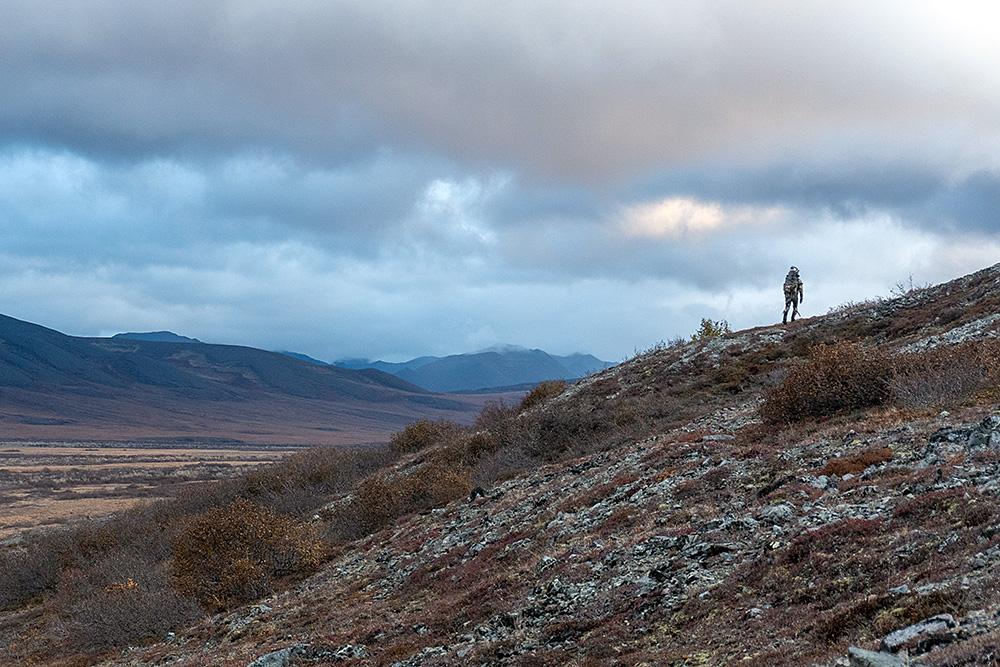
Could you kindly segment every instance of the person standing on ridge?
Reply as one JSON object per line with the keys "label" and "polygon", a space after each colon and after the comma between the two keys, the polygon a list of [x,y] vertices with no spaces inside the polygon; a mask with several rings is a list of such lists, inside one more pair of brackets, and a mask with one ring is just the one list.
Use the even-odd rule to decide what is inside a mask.
{"label": "person standing on ridge", "polygon": [[783,324],[787,324],[789,311],[790,307],[792,311],[791,321],[794,322],[797,315],[799,315],[798,305],[804,301],[803,283],[800,277],[798,267],[792,266],[786,276],[783,287],[785,301],[785,305],[783,317]]}

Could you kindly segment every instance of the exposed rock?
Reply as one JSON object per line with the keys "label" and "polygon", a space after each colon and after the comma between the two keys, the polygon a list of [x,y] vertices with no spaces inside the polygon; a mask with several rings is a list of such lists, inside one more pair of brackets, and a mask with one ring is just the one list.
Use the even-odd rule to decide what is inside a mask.
{"label": "exposed rock", "polygon": [[891,653],[870,651],[856,647],[850,647],[848,653],[850,667],[906,667],[906,662],[899,657]]}
{"label": "exposed rock", "polygon": [[969,450],[973,452],[982,451],[986,449],[1000,449],[1000,416],[993,415],[988,417],[975,429],[970,433],[967,443]]}
{"label": "exposed rock", "polygon": [[831,483],[829,477],[825,475],[820,475],[811,479],[807,482],[815,488],[819,489],[824,490],[829,487]]}
{"label": "exposed rock", "polygon": [[954,345],[978,339],[997,337],[996,325],[1000,318],[1000,314],[994,313],[972,321],[952,329],[942,334],[930,336],[904,347],[902,351],[909,352],[918,351],[946,345]]}
{"label": "exposed rock", "polygon": [[228,618],[228,629],[227,638],[231,640],[237,639],[255,622],[261,617],[269,613],[273,609],[265,604],[257,604],[249,607],[244,614],[234,614]]}
{"label": "exposed rock", "polygon": [[333,651],[331,657],[336,661],[342,661],[352,659],[359,659],[369,657],[369,653],[366,646],[362,645],[356,645],[348,644]]}
{"label": "exposed rock", "polygon": [[546,555],[543,555],[539,560],[536,566],[536,571],[540,573],[544,571],[550,567],[556,564],[557,560],[556,559]]}
{"label": "exposed rock", "polygon": [[1000,450],[1000,415],[991,415],[975,426],[944,426],[931,435],[926,457],[929,462],[937,462],[944,456],[955,454],[965,451],[973,454],[988,450]]}
{"label": "exposed rock", "polygon": [[904,649],[912,653],[917,654],[925,652],[934,645],[946,643],[955,640],[957,636],[954,630],[957,626],[955,620],[951,614],[941,614],[897,630],[886,636],[880,644],[883,651],[898,652]]}
{"label": "exposed rock", "polygon": [[291,664],[293,657],[304,654],[308,650],[308,645],[302,644],[284,648],[261,656],[248,664],[247,667],[287,667]]}
{"label": "exposed rock", "polygon": [[794,515],[794,509],[789,503],[782,503],[764,508],[760,513],[760,517],[764,520],[774,523],[782,523],[791,520]]}

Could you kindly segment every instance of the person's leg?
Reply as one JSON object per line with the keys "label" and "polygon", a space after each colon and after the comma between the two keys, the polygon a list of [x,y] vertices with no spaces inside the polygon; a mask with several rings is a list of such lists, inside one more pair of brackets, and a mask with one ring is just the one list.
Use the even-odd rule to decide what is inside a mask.
{"label": "person's leg", "polygon": [[792,311],[791,320],[793,323],[798,315],[799,317],[799,312],[797,308],[798,304],[798,300],[797,296],[793,296],[791,300],[792,306]]}
{"label": "person's leg", "polygon": [[786,294],[785,297],[785,305],[783,315],[783,324],[787,324],[788,313],[792,302],[790,295]]}

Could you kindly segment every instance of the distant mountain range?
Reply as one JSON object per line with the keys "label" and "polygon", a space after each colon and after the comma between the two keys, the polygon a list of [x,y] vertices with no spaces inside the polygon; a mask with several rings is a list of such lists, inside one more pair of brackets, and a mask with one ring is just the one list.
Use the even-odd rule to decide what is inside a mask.
{"label": "distant mountain range", "polygon": [[379,369],[350,369],[304,362],[279,353],[239,346],[207,344],[168,332],[118,335],[110,338],[77,338],[31,323],[0,315],[0,438],[62,439],[217,438],[276,443],[339,443],[381,440],[412,420],[423,417],[470,420],[483,402],[479,397],[439,396]]}
{"label": "distant mountain range", "polygon": [[519,386],[554,379],[573,379],[583,377],[614,365],[588,354],[552,355],[539,349],[529,349],[512,346],[502,346],[474,353],[452,355],[444,357],[425,356],[398,363],[360,359],[347,359],[336,361],[332,365],[350,369],[376,369],[396,376],[413,384],[432,391],[447,392],[473,391],[488,388]]}
{"label": "distant mountain range", "polygon": [[[302,353],[277,350],[278,354],[317,366],[329,366],[352,370],[374,369],[402,379],[425,390],[436,392],[468,392],[495,389],[522,389],[546,380],[581,378],[614,365],[589,354],[553,355],[538,349],[530,349],[513,345],[500,345],[475,352],[442,357],[422,356],[403,362],[390,362],[356,358],[326,362]],[[195,344],[201,341],[168,331],[118,333],[111,340],[127,340],[184,344]]]}

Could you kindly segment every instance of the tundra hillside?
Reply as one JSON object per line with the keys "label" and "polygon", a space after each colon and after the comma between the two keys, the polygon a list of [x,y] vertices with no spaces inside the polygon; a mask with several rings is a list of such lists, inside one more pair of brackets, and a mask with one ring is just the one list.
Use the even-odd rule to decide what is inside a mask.
{"label": "tundra hillside", "polygon": [[825,316],[657,347],[571,386],[544,384],[517,407],[491,406],[470,429],[442,422],[417,422],[378,452],[298,455],[182,502],[166,503],[22,544],[0,568],[0,664],[217,665],[564,665],[990,665],[1000,660],[1000,511],[1000,341],[1000,265],[946,284],[844,307]]}

